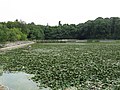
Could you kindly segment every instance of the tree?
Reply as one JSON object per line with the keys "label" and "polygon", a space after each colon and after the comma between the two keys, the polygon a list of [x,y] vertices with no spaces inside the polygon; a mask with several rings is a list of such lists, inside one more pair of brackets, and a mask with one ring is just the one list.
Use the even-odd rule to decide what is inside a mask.
{"label": "tree", "polygon": [[29,30],[28,38],[31,39],[38,39],[36,40],[40,39],[44,39],[44,32],[40,26],[38,25],[29,24],[28,26]]}

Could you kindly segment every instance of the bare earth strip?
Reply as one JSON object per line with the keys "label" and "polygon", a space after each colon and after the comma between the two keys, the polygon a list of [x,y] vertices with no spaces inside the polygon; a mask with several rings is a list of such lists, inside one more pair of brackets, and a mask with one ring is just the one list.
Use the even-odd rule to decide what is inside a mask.
{"label": "bare earth strip", "polygon": [[7,47],[1,48],[0,47],[0,51],[10,50],[23,47],[29,45],[36,43],[32,41],[26,41],[22,42],[23,41],[20,42],[12,43],[4,45]]}

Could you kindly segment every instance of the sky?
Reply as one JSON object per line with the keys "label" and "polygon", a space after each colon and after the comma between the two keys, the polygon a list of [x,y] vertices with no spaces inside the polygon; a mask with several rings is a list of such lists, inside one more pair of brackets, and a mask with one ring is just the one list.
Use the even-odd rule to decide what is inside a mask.
{"label": "sky", "polygon": [[15,21],[16,19],[26,21],[24,22],[29,23],[33,22],[36,24],[47,25],[47,23],[50,25],[55,26],[53,25],[58,25],[58,23],[60,20],[62,24],[77,24],[86,22],[88,20],[93,20],[98,17],[104,17],[102,18],[111,17],[120,17],[120,0],[0,0],[0,22]]}

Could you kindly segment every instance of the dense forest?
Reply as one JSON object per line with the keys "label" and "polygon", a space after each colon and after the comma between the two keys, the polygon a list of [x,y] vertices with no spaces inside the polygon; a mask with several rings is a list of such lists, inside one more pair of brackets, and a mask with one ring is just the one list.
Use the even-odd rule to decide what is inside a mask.
{"label": "dense forest", "polygon": [[6,22],[0,22],[0,42],[10,41],[27,40],[42,40],[65,39],[120,39],[120,18],[118,17],[116,17],[106,18],[99,17],[94,20],[88,20],[87,22],[83,23],[79,23],[78,25],[72,24],[61,24],[61,21],[58,22],[58,26],[41,25],[37,25],[32,22],[33,23],[28,23],[28,24],[23,21],[21,21],[15,20],[14,22],[10,21]]}

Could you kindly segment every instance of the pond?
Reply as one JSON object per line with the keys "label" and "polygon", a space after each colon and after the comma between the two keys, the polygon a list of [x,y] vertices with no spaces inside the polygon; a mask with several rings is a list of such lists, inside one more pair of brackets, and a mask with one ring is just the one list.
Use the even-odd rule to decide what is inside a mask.
{"label": "pond", "polygon": [[17,72],[3,71],[1,67],[0,68],[0,85],[4,85],[5,87],[10,88],[5,90],[49,90],[49,88],[45,88],[39,89],[38,85],[37,87],[38,84],[32,81],[31,78],[32,76],[33,78],[33,75],[25,73],[26,72]]}

